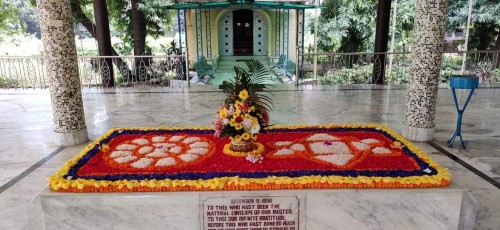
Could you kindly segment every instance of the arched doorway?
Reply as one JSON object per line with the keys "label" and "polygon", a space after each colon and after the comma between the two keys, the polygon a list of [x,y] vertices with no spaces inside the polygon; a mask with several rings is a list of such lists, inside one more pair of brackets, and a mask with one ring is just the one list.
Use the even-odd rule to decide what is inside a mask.
{"label": "arched doorway", "polygon": [[218,22],[219,38],[219,56],[230,56],[259,55],[267,55],[267,24],[265,18],[258,12],[253,10],[244,9],[227,12],[223,15]]}
{"label": "arched doorway", "polygon": [[251,10],[243,9],[239,10],[233,11],[233,52],[235,56],[253,55],[253,11]]}

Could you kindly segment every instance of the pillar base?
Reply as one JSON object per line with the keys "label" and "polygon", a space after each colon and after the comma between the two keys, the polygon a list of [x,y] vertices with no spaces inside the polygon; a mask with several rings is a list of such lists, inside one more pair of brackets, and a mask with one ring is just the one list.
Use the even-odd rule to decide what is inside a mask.
{"label": "pillar base", "polygon": [[419,141],[423,142],[432,140],[434,137],[435,128],[434,127],[430,128],[421,128],[409,126],[405,124],[403,124],[402,132],[402,136],[412,141]]}
{"label": "pillar base", "polygon": [[88,142],[88,137],[87,128],[83,128],[83,129],[76,131],[65,133],[61,133],[55,132],[54,134],[55,144],[58,146],[69,146],[76,145]]}

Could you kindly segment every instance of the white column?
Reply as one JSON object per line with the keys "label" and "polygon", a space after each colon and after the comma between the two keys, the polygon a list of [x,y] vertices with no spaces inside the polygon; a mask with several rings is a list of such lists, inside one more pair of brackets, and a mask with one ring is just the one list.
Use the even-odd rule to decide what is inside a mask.
{"label": "white column", "polygon": [[70,0],[37,0],[37,5],[41,32],[44,49],[44,57],[49,79],[54,123],[55,141],[58,146],[67,146],[80,144],[88,141],[88,136],[85,121],[78,67],[74,33],[73,32]]}
{"label": "white column", "polygon": [[447,0],[418,0],[416,10],[416,15],[414,21],[414,29],[412,53],[412,61],[410,69],[410,82],[406,102],[406,114],[402,131],[403,136],[411,140],[418,141],[428,141],[433,139],[435,126],[434,121],[439,81],[439,77],[443,48],[443,44],[447,14]]}

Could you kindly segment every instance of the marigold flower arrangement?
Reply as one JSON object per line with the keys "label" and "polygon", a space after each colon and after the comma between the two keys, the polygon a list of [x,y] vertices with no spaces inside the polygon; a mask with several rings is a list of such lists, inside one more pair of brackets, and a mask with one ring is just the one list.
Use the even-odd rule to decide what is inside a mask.
{"label": "marigold flower arrangement", "polygon": [[[264,131],[269,125],[269,112],[273,103],[271,98],[263,93],[271,93],[267,90],[265,82],[269,78],[268,71],[263,64],[255,60],[249,60],[244,62],[247,68],[238,67],[234,67],[235,75],[234,80],[223,83],[223,92],[228,96],[218,110],[214,122],[215,136],[221,138],[229,137],[231,140],[230,150],[237,152],[251,152],[256,149],[255,145],[251,143],[257,139],[257,134]],[[254,156],[261,160],[259,155],[254,154]],[[255,159],[250,160],[255,162]]]}

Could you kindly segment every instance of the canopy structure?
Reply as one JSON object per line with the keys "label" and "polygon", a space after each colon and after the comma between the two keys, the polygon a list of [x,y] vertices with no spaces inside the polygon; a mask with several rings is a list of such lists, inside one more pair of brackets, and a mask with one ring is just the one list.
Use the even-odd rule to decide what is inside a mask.
{"label": "canopy structure", "polygon": [[299,2],[295,3],[289,2],[281,2],[261,1],[239,0],[232,1],[223,1],[201,2],[185,2],[178,4],[162,6],[158,8],[175,10],[192,9],[238,9],[244,7],[248,8],[267,9],[312,9],[318,7],[314,5],[300,4]]}
{"label": "canopy structure", "polygon": [[[305,19],[305,9],[316,9],[316,5],[308,5],[303,1],[292,0],[286,1],[268,1],[264,0],[258,1],[247,0],[217,1],[204,1],[186,1],[176,4],[157,7],[164,10],[173,10],[177,11],[178,46],[181,54],[189,60],[189,56],[194,57],[191,61],[203,63],[206,59],[212,63],[217,63],[218,58],[222,56],[234,56],[243,55],[266,56],[278,60],[280,68],[295,68],[296,77],[303,77],[303,62]],[[236,12],[240,10],[249,10],[253,12],[252,19],[247,18],[238,20],[252,20],[245,23],[239,22],[233,24],[233,16],[231,12]],[[239,25],[253,28],[253,30],[235,35],[234,31]],[[188,43],[192,45],[189,49],[192,54],[188,54]],[[261,15],[265,10],[267,18]],[[235,36],[241,36],[246,35],[240,39]],[[224,15],[225,20],[219,20]],[[214,18],[214,14],[221,14]],[[247,32],[254,34],[249,36]]]}

